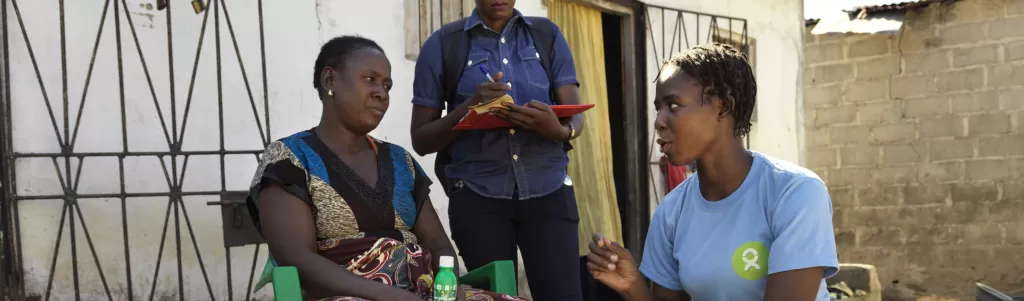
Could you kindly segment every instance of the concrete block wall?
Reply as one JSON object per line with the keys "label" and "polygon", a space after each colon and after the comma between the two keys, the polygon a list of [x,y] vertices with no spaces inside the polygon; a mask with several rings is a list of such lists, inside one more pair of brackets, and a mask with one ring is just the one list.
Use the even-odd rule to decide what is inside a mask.
{"label": "concrete block wall", "polygon": [[968,298],[976,280],[1016,294],[1024,294],[1024,90],[1024,0],[963,0],[909,11],[901,33],[889,35],[812,35],[808,26],[805,38],[805,139],[807,147],[807,164],[827,181],[833,199],[835,228],[841,261],[875,264],[883,283],[906,278],[906,270],[923,270],[923,294]]}

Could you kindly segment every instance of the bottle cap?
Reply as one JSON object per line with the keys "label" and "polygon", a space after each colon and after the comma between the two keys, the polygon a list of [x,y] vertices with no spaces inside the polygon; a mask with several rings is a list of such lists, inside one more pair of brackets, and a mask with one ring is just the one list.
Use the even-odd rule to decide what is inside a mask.
{"label": "bottle cap", "polygon": [[440,265],[440,267],[445,268],[453,268],[454,266],[454,258],[451,256],[441,256],[439,261]]}

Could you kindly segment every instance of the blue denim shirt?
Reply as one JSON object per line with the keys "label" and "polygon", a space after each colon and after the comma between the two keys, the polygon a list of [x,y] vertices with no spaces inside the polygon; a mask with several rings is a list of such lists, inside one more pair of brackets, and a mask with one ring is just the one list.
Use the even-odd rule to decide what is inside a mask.
{"label": "blue denim shirt", "polygon": [[[475,10],[466,20],[465,30],[470,41],[467,63],[454,99],[442,99],[443,87],[441,40],[437,32],[431,35],[422,47],[415,69],[413,104],[439,109],[453,109],[472,96],[478,84],[488,81],[477,65],[485,64],[492,75],[503,71],[502,81],[511,84],[509,93],[517,105],[524,105],[533,99],[549,105],[553,104],[549,94],[550,83],[528,29],[532,24],[516,9],[512,19],[500,33],[486,27]],[[489,198],[511,199],[518,188],[519,200],[544,196],[562,188],[565,179],[568,160],[561,141],[550,140],[528,131],[519,129],[466,130],[457,135],[452,145],[452,162],[445,170],[449,178],[461,180],[476,193]],[[579,84],[569,46],[557,27],[558,33],[554,41],[551,68],[557,86]]]}

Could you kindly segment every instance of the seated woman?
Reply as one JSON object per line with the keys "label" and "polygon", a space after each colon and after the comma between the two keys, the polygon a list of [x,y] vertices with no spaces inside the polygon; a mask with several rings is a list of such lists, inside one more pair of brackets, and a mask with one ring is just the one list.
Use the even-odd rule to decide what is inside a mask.
{"label": "seated woman", "polygon": [[[839,271],[833,231],[831,202],[826,186],[816,174],[804,168],[744,149],[739,139],[749,133],[756,94],[756,82],[745,55],[732,47],[721,45],[702,45],[679,54],[664,65],[657,82],[654,104],[658,111],[655,125],[661,150],[673,165],[682,165],[696,161],[698,171],[670,192],[656,210],[648,232],[641,264],[637,267],[630,253],[619,245],[597,234],[589,245],[588,268],[596,279],[614,289],[627,300],[682,300],[791,301],[830,300],[824,280]],[[653,281],[653,289],[648,289],[639,273]]]}
{"label": "seated woman", "polygon": [[[378,126],[389,106],[389,92],[392,87],[391,66],[381,47],[371,40],[353,36],[336,37],[323,46],[315,63],[313,86],[318,90],[323,109],[319,126],[271,143],[262,155],[247,201],[250,213],[266,240],[276,264],[297,267],[305,295],[328,300],[387,300],[420,301],[432,299],[433,277],[441,255],[457,257],[428,196],[430,181],[413,157],[401,147],[372,138],[367,135]],[[511,296],[469,289],[459,294],[460,301],[475,296],[489,300],[521,300]]]}

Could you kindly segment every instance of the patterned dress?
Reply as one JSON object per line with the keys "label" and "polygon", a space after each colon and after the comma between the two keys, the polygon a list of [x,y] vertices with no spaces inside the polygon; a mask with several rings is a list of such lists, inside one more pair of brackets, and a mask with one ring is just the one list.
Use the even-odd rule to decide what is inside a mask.
{"label": "patterned dress", "polygon": [[[269,181],[280,183],[286,191],[307,203],[312,208],[317,235],[319,254],[345,267],[354,274],[412,292],[426,300],[432,300],[432,292],[434,269],[430,252],[417,244],[417,238],[411,231],[416,222],[417,214],[427,199],[431,182],[411,154],[399,146],[367,137],[377,155],[378,179],[375,187],[371,187],[325,145],[311,129],[271,143],[262,156],[251,186],[247,204],[256,227],[261,228],[257,203],[263,184]],[[523,300],[516,297],[467,288],[467,300]],[[359,298],[338,296],[323,300],[364,300]],[[263,279],[256,285],[258,290],[270,279]],[[272,267],[277,264],[271,259]]]}

